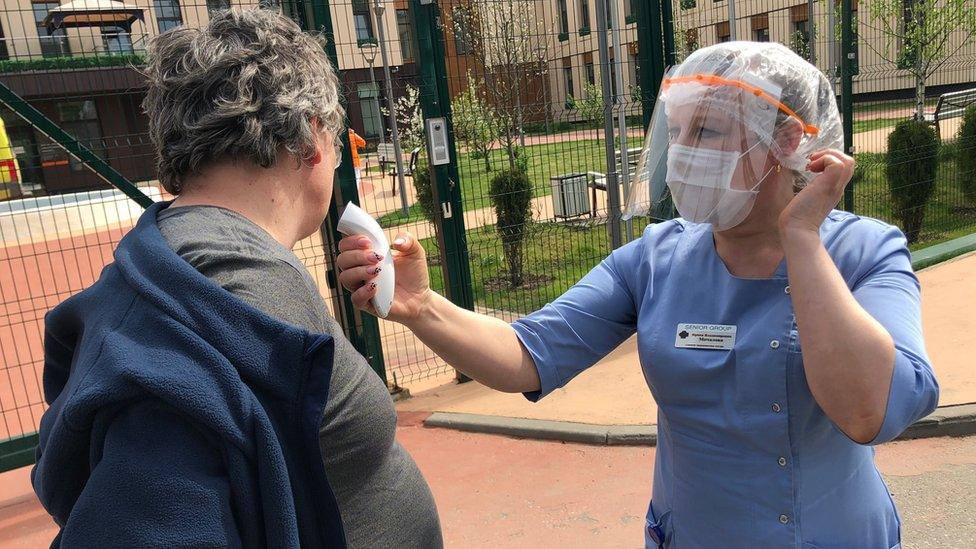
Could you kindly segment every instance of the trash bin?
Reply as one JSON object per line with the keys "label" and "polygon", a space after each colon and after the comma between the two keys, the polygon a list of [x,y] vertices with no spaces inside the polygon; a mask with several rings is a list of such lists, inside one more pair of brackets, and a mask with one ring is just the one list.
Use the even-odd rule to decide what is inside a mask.
{"label": "trash bin", "polygon": [[567,219],[582,216],[590,213],[590,201],[588,192],[587,175],[583,173],[571,173],[554,176],[550,179],[554,216],[558,219]]}

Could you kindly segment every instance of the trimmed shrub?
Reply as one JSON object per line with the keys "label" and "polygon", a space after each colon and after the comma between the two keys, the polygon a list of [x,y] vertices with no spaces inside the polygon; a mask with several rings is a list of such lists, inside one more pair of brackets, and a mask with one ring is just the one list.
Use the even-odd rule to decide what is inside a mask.
{"label": "trimmed shrub", "polygon": [[967,201],[971,203],[976,203],[976,105],[972,105],[966,110],[960,130],[956,151],[956,159],[961,189]]}
{"label": "trimmed shrub", "polygon": [[412,178],[416,190],[418,202],[425,219],[436,226],[437,206],[435,203],[433,193],[429,167],[425,162],[418,161],[414,169]]}
{"label": "trimmed shrub", "polygon": [[886,175],[893,204],[893,213],[899,221],[909,243],[916,242],[922,229],[926,207],[934,190],[939,162],[940,141],[934,129],[925,123],[914,120],[906,120],[897,124],[894,131],[889,135],[886,162]]}
{"label": "trimmed shrub", "polygon": [[532,218],[531,208],[532,186],[528,176],[524,171],[516,169],[499,172],[490,181],[490,197],[494,206],[497,220],[496,224],[508,268],[509,283],[513,289],[521,286],[523,279],[523,246]]}

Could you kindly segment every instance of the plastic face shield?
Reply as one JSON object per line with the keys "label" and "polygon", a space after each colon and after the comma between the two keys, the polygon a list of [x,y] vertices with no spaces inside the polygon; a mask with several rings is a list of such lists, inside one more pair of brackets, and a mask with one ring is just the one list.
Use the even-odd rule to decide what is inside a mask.
{"label": "plastic face shield", "polygon": [[775,146],[776,123],[785,117],[794,118],[804,131],[815,133],[816,129],[807,126],[780,101],[781,89],[770,82],[759,80],[732,63],[727,74],[698,73],[682,74],[682,64],[664,78],[624,214],[624,220],[639,215],[648,215],[655,219],[670,219],[675,205],[683,217],[692,221],[714,223],[719,231],[741,221],[752,207],[758,185],[768,173],[770,148]]}

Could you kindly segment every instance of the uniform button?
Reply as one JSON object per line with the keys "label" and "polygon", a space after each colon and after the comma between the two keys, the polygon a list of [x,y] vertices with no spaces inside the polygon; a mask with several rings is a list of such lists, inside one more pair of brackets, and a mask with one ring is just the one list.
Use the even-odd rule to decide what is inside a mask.
{"label": "uniform button", "polygon": [[780,457],[778,460],[779,465],[783,467],[785,467],[787,463],[787,461],[785,457]]}
{"label": "uniform button", "polygon": [[770,347],[773,349],[778,349],[780,345],[780,343],[778,340],[774,340],[770,342]]}
{"label": "uniform button", "polygon": [[771,407],[774,412],[778,413],[781,411],[781,407],[779,403],[773,402],[775,403],[772,403]]}
{"label": "uniform button", "polygon": [[784,289],[784,292],[789,295],[791,292],[791,288],[788,284]]}
{"label": "uniform button", "polygon": [[790,520],[788,516],[784,514],[782,514],[781,516],[780,514],[779,520],[781,524],[787,524],[789,521]]}

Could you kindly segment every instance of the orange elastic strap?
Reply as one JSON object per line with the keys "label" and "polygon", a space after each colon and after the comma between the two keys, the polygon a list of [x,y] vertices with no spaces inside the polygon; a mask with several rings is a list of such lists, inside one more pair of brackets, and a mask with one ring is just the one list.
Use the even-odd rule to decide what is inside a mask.
{"label": "orange elastic strap", "polygon": [[745,82],[738,80],[727,79],[716,75],[702,74],[683,76],[682,77],[666,78],[662,83],[662,88],[668,88],[671,84],[686,83],[698,83],[708,85],[721,85],[737,87],[765,100],[787,115],[797,120],[803,127],[805,133],[811,135],[815,135],[819,133],[819,128],[815,126],[808,124],[791,109],[787,106],[760,88]]}

